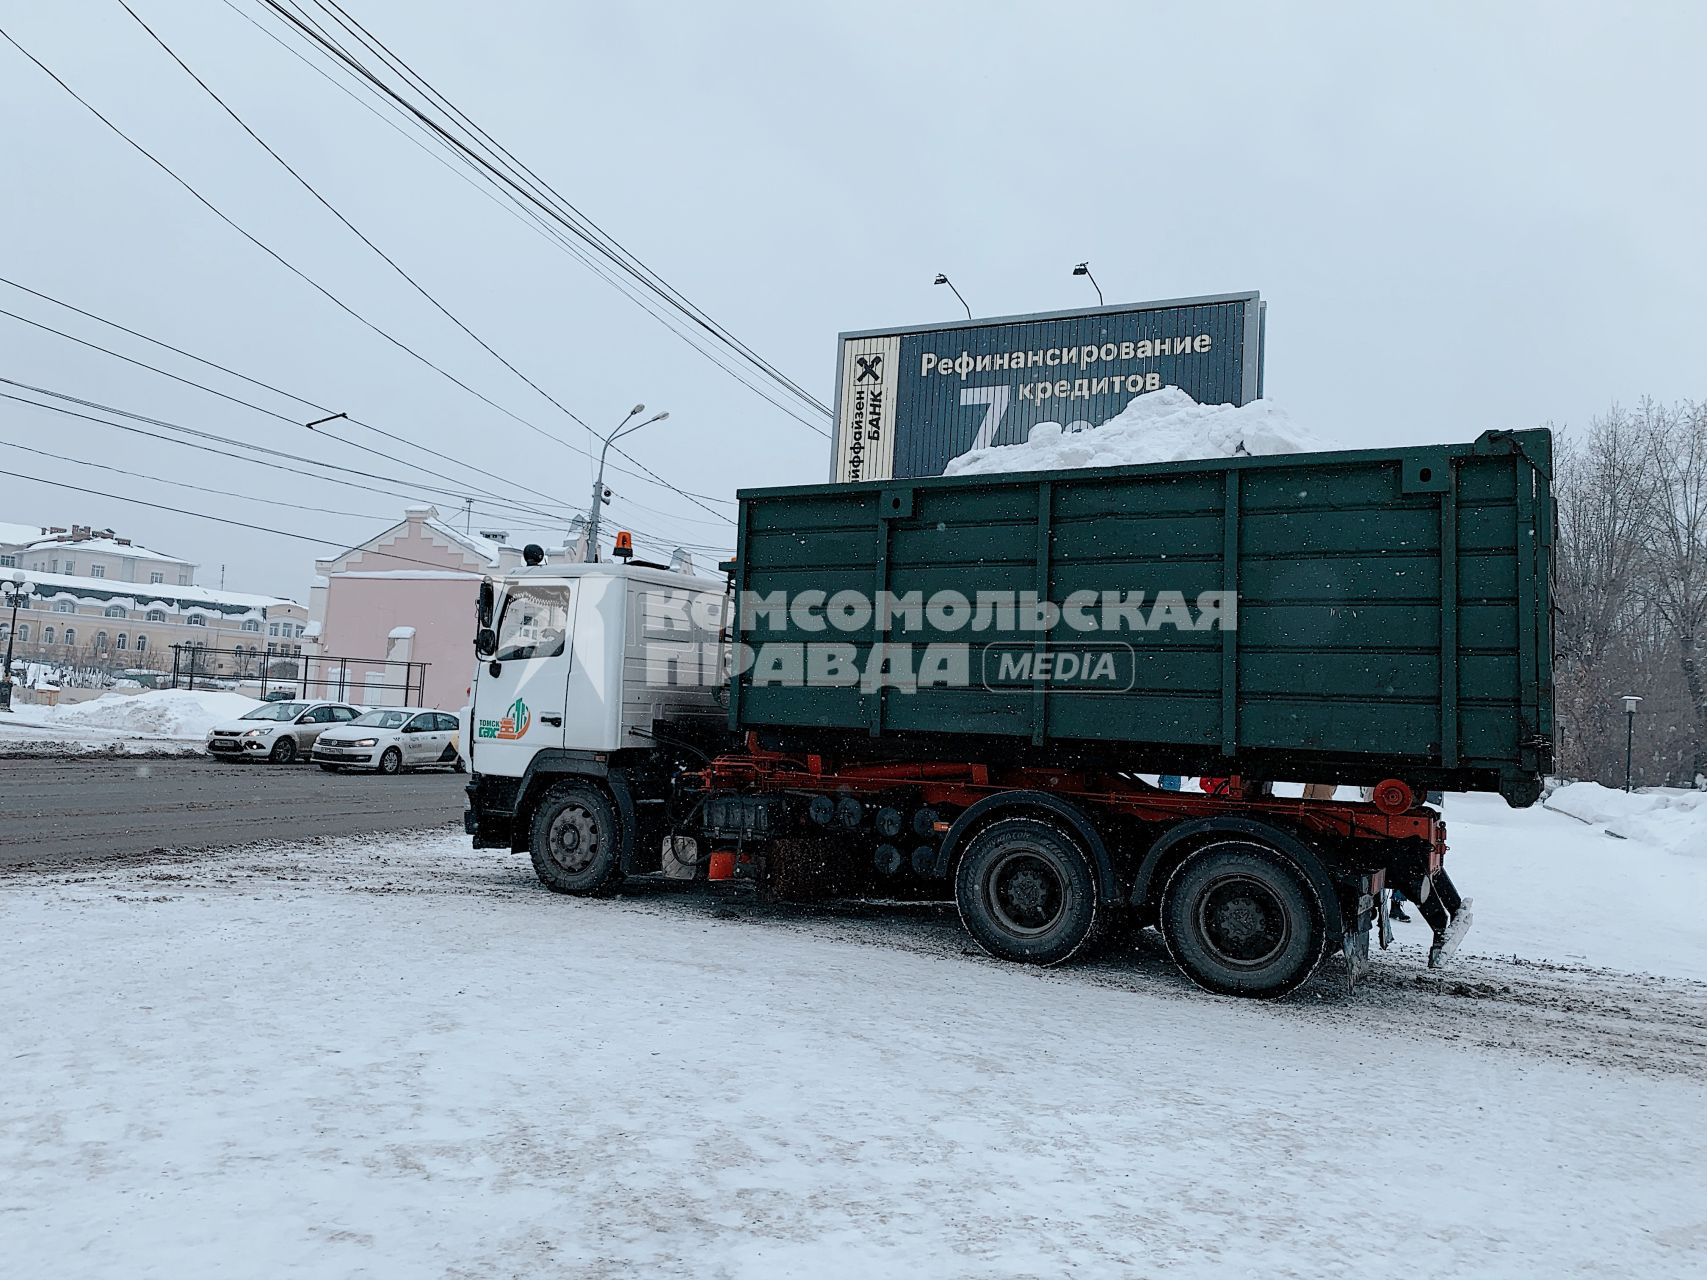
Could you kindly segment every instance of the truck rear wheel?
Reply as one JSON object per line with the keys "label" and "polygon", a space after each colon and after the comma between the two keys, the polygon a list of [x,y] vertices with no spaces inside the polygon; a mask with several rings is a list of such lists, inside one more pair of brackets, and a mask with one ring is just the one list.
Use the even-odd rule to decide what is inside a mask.
{"label": "truck rear wheel", "polygon": [[542,884],[556,892],[584,896],[605,892],[621,880],[620,849],[615,812],[610,800],[599,790],[586,784],[560,784],[547,793],[535,810],[531,826],[530,851],[535,871]]}
{"label": "truck rear wheel", "polygon": [[956,878],[956,899],[963,925],[985,950],[998,958],[1040,965],[1061,964],[1078,954],[1095,933],[1098,911],[1095,876],[1088,856],[1069,836],[1051,824],[1032,818],[1011,817],[997,820],[972,836],[959,862]]}
{"label": "truck rear wheel", "polygon": [[1160,925],[1171,956],[1188,977],[1206,989],[1221,994],[1275,999],[1296,989],[1311,975],[1323,952],[1323,906],[1309,883],[1286,859],[1255,843],[1231,842],[1211,846],[1193,855],[1171,876],[1161,902]]}

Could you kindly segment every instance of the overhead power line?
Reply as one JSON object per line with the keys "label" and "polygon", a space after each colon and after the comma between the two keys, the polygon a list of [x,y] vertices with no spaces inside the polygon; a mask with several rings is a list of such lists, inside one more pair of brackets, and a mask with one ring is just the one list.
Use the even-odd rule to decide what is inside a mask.
{"label": "overhead power line", "polygon": [[371,331],[493,408],[557,444],[574,447],[494,401],[359,312],[242,226],[207,198],[195,187],[80,95],[65,81],[1,28],[0,35],[104,125],[157,167],[223,222],[252,244]]}
{"label": "overhead power line", "polygon": [[[360,313],[243,227],[204,196],[192,185],[74,90],[70,85],[31,53],[1,27],[0,35],[95,118],[158,168],[228,226],[367,328],[486,404],[554,443],[586,456],[588,452],[522,417],[477,390]],[[649,468],[640,468],[665,487],[685,496],[682,490],[664,480]],[[691,499],[695,504],[703,507],[704,503]]]}
{"label": "overhead power line", "polygon": [[[418,501],[420,496],[319,475],[280,463],[193,443],[122,422],[117,422],[55,404],[45,404],[6,392],[0,392],[0,398],[63,415],[80,419],[157,441],[195,449],[273,470],[301,475],[326,483]],[[313,461],[256,445],[245,445],[174,423],[42,388],[0,377],[2,383],[142,422],[197,438],[238,445],[274,457],[282,457],[297,461]],[[709,544],[667,538],[648,530],[631,527],[630,531],[638,538],[658,547],[680,546],[687,549],[723,552],[725,548]],[[514,514],[475,506],[474,513],[502,522],[512,521]],[[383,480],[388,478],[343,468],[333,468],[366,477]],[[168,477],[143,476],[160,482],[173,483]],[[245,498],[240,494],[229,494],[234,497]],[[571,523],[565,519],[560,524]]]}
{"label": "overhead power line", "polygon": [[172,60],[257,144],[347,229],[438,311],[508,370],[582,427],[588,426],[579,417],[502,355],[474,331],[348,218],[259,134],[141,18],[135,12],[125,0],[119,0],[120,5]]}
{"label": "overhead power line", "polygon": [[[386,483],[408,485],[409,481],[340,466],[220,436],[164,420],[1,377],[0,383],[179,433],[192,439],[181,439],[49,404],[1,391],[0,397],[170,444],[312,479],[324,483],[376,493],[414,503],[434,501],[416,489],[412,491],[381,488],[301,469],[271,459],[285,459]],[[534,512],[509,507],[493,508],[483,506],[475,508],[481,515],[500,520],[538,518]],[[222,443],[267,456],[254,457],[213,446]],[[445,490],[442,496],[462,501],[455,494]],[[559,524],[567,521],[567,517],[558,517]]]}
{"label": "overhead power line", "polygon": [[[629,294],[643,308],[661,308],[685,320],[699,335],[763,377],[814,415],[806,419],[743,377],[717,354],[678,329],[673,331],[761,396],[818,434],[828,435],[814,418],[829,416],[829,408],[699,308],[531,170],[336,4],[319,3],[318,7],[413,93],[423,94],[427,109],[409,100],[299,4],[293,9],[271,0],[265,0],[266,6],[304,38],[375,91],[398,106],[419,125],[520,202],[534,208],[570,232],[613,270],[638,284],[650,299]],[[603,275],[596,262],[575,254],[588,267]]]}
{"label": "overhead power line", "polygon": [[[296,419],[149,363],[0,307],[0,314],[191,387],[273,419],[298,430],[308,429]],[[432,485],[422,486],[462,500],[471,493],[504,503],[504,496],[454,476],[344,438],[324,429],[318,429],[314,433],[367,454],[417,470],[452,483],[456,488],[445,489]],[[517,510],[559,520],[563,518],[560,514],[513,502]],[[321,465],[318,460],[303,458],[305,462]],[[249,447],[245,442],[229,441],[242,447]],[[398,480],[399,483],[422,483],[414,480]]]}
{"label": "overhead power line", "polygon": [[[186,481],[142,473],[88,459],[75,458],[7,440],[0,440],[0,445],[57,461],[111,472],[133,478],[142,479],[179,488],[227,497],[235,496],[227,489],[199,485]],[[388,518],[362,512],[353,512],[301,504],[255,495],[246,495],[243,500],[302,511],[379,522]]]}
{"label": "overhead power line", "polygon": [[[33,297],[284,398],[321,414],[331,413],[329,406],[185,349],[2,275],[0,282]],[[492,480],[513,491],[521,491],[555,504],[562,500],[507,477],[375,425],[359,417],[348,416],[350,424]],[[170,377],[179,376],[27,317],[8,311],[0,311],[22,322]],[[643,480],[647,478],[638,472],[612,465],[611,469]],[[190,384],[217,395],[224,394],[193,380]],[[318,433],[347,444],[343,438],[322,429]],[[706,501],[729,501],[683,491]],[[454,478],[453,482],[464,486],[469,482]]]}
{"label": "overhead power line", "polygon": [[[293,540],[346,551],[356,549],[346,543],[201,512],[187,511],[142,499],[74,485],[65,482],[37,477],[33,482],[87,495],[105,498],[127,504]],[[367,551],[376,557],[441,570],[445,567],[442,563],[425,561],[381,549]],[[127,585],[114,581],[115,588]]]}

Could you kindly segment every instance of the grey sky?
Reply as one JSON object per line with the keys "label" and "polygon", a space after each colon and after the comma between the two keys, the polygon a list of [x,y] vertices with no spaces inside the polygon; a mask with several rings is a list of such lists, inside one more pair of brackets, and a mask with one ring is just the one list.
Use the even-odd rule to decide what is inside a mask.
{"label": "grey sky", "polygon": [[[1581,420],[1616,401],[1707,395],[1707,167],[1700,162],[1700,70],[1707,47],[1707,5],[655,4],[345,0],[347,8],[581,208],[752,346],[828,401],[838,330],[953,318],[957,304],[930,279],[947,270],[979,315],[1037,311],[1095,301],[1069,267],[1088,257],[1111,302],[1257,288],[1269,302],[1267,389],[1299,419],[1351,446],[1469,438],[1485,428]],[[821,481],[829,444],[742,389],[606,285],[325,84],[218,0],[132,0],[133,6],[304,175],[500,352],[592,424],[612,426],[636,399],[672,417],[632,438],[635,455],[681,487],[728,497],[738,485]],[[0,273],[581,506],[590,481],[586,460],[497,414],[361,327],[219,222],[4,44],[0,44]],[[430,309],[255,146],[111,0],[0,0],[0,26],[277,251],[487,395],[581,446],[586,435]],[[98,523],[202,562],[202,581],[305,598],[315,546],[47,487],[44,478],[326,538],[359,540],[405,504],[0,402],[0,441],[374,519],[314,514],[191,492],[0,448],[0,521]],[[402,470],[0,318],[0,374],[212,431],[383,473]],[[617,475],[616,520],[695,542],[726,542],[728,527],[659,487]],[[154,361],[159,354],[0,285],[0,305]],[[233,3],[276,31],[257,0]]]}

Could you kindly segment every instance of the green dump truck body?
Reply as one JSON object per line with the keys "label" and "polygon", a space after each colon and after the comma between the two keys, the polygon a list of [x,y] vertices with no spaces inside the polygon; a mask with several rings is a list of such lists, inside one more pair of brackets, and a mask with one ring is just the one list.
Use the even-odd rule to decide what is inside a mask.
{"label": "green dump truck body", "polygon": [[[963,759],[991,756],[1166,772],[1366,783],[1394,776],[1421,787],[1499,791],[1515,804],[1533,803],[1551,759],[1551,436],[1545,431],[1491,432],[1470,444],[742,491],[736,567],[738,656],[730,690],[730,726],[788,748]],[[1042,602],[1075,609],[1052,627]]]}

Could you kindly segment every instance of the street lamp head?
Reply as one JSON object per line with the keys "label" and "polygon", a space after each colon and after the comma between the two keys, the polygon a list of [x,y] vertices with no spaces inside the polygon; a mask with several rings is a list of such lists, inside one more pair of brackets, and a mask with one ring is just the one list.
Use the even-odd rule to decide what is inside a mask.
{"label": "street lamp head", "polygon": [[24,573],[20,570],[15,570],[11,576],[11,580],[19,589],[24,586],[26,581]]}
{"label": "street lamp head", "polygon": [[654,422],[661,422],[666,420],[670,417],[668,411],[658,413],[652,420]]}
{"label": "street lamp head", "polygon": [[642,403],[637,403],[630,412],[630,416],[636,416],[644,412],[646,406]]}
{"label": "street lamp head", "polygon": [[1638,695],[1622,695],[1625,713],[1633,716],[1637,709],[1637,704],[1643,699]]}
{"label": "street lamp head", "polygon": [[1072,274],[1076,276],[1089,275],[1088,260],[1077,264],[1073,267]]}
{"label": "street lamp head", "polygon": [[945,285],[950,283],[946,274],[938,272],[933,282],[934,285]]}

